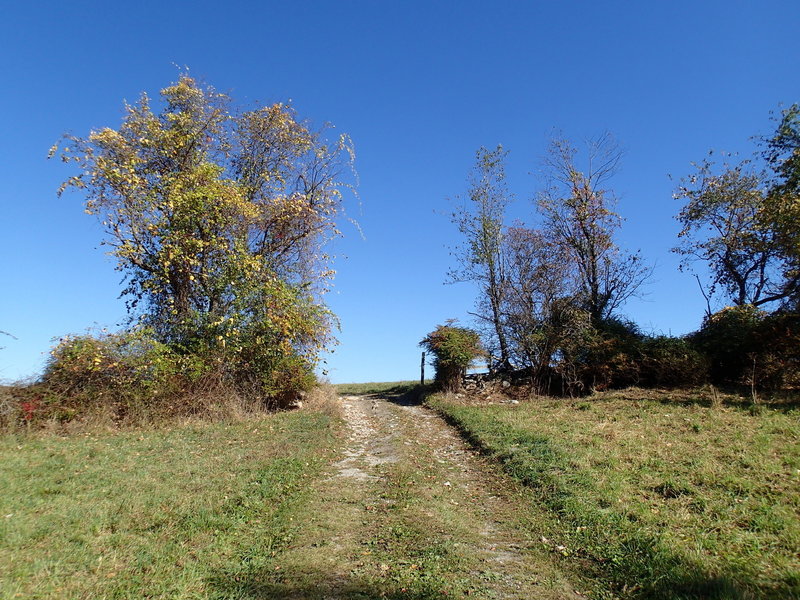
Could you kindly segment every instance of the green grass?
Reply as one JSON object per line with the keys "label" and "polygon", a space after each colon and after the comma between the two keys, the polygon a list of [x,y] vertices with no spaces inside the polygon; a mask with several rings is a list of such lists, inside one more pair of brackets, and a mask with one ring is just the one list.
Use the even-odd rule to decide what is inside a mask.
{"label": "green grass", "polygon": [[[419,380],[415,381],[381,382],[336,384],[334,387],[339,395],[368,395],[377,394],[400,395],[412,391],[419,386]],[[427,379],[425,383],[431,383]]]}
{"label": "green grass", "polygon": [[800,410],[764,407],[755,413],[743,407],[711,407],[700,404],[697,395],[634,391],[607,393],[578,401],[543,399],[515,405],[468,406],[439,396],[431,402],[479,448],[502,464],[505,471],[529,488],[531,526],[580,570],[611,581],[620,596],[656,598],[800,598]]}
{"label": "green grass", "polygon": [[367,508],[376,515],[369,523],[363,543],[363,553],[366,560],[355,572],[371,584],[373,589],[380,589],[398,598],[433,599],[447,595],[462,596],[468,587],[463,577],[465,559],[455,542],[458,532],[450,531],[448,536],[443,529],[431,530],[435,525],[441,527],[439,511],[442,507],[438,501],[427,498],[420,488],[428,470],[410,468],[410,465],[393,465],[385,471],[385,482],[375,505]]}
{"label": "green grass", "polygon": [[1,598],[231,598],[229,583],[267,569],[295,535],[313,481],[329,462],[337,421],[325,414],[303,411],[276,415],[230,424],[194,424],[162,429],[88,434],[64,438],[46,434],[6,435],[0,438],[0,584]]}

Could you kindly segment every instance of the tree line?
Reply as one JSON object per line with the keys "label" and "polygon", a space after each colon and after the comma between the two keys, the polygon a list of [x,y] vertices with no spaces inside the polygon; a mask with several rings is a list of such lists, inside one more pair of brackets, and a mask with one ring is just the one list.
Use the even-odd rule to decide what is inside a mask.
{"label": "tree line", "polygon": [[[336,318],[323,302],[333,272],[324,245],[337,235],[345,194],[353,190],[353,147],[347,135],[331,136],[329,127],[316,128],[283,102],[245,110],[236,106],[230,97],[184,73],[154,101],[145,94],[126,107],[120,127],[95,130],[86,136],[66,135],[49,152],[75,169],[57,192],[75,188],[84,196],[86,212],[97,217],[105,230],[104,241],[122,274],[129,322],[120,332],[65,336],[53,349],[40,383],[21,389],[9,420],[73,419],[94,405],[122,420],[133,414],[159,415],[191,413],[228,402],[260,408],[288,406],[314,384],[320,351],[330,345]],[[644,335],[620,310],[639,291],[653,270],[638,253],[621,249],[615,239],[622,223],[610,183],[623,155],[609,134],[589,141],[583,154],[565,138],[552,140],[545,162],[545,176],[536,198],[539,226],[504,223],[511,196],[506,186],[503,147],[478,150],[463,205],[452,213],[464,242],[449,280],[477,282],[480,289],[476,309],[484,350],[474,332],[447,322],[422,341],[436,356],[437,371],[456,379],[462,368],[449,368],[487,350],[493,370],[524,370],[540,391],[573,393],[626,384],[678,385],[706,381],[782,386],[798,383],[800,278],[800,105],[782,112],[775,134],[761,141],[755,158],[734,164],[703,161],[680,185],[675,196],[684,200],[678,246],[686,270],[701,260],[713,276],[701,286],[710,304],[702,329],[684,338]],[[712,313],[710,298],[727,300],[734,306]]]}
{"label": "tree line", "polygon": [[[451,216],[461,235],[457,266],[448,273],[449,282],[470,281],[479,287],[475,313],[484,349],[493,371],[524,371],[539,391],[571,393],[628,385],[683,385],[710,382],[775,388],[799,383],[800,301],[800,104],[782,111],[773,135],[759,140],[753,157],[734,163],[726,154],[718,165],[709,158],[693,165],[694,172],[681,180],[674,197],[685,202],[677,216],[681,228],[674,251],[682,256],[681,269],[694,272],[708,305],[701,330],[680,338],[646,335],[621,311],[626,301],[639,293],[653,271],[639,253],[622,249],[616,240],[622,222],[610,182],[623,157],[619,146],[608,133],[588,141],[582,152],[566,138],[553,138],[546,154],[542,182],[534,200],[539,225],[506,224],[506,209],[513,199],[506,186],[504,163],[507,150],[479,148],[468,182],[468,192]],[[436,353],[432,342],[446,336],[448,325],[441,326],[422,343]],[[712,310],[712,301],[727,306],[719,311]]]}

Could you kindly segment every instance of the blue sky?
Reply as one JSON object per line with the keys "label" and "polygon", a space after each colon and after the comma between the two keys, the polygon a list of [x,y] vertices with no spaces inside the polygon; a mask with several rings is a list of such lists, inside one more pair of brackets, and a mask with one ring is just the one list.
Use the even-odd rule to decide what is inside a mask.
{"label": "blue sky", "polygon": [[508,218],[536,222],[531,200],[538,187],[536,172],[554,128],[577,141],[610,130],[627,149],[622,169],[612,182],[625,223],[618,239],[625,248],[636,249],[657,266],[646,296],[628,303],[624,311],[647,331],[681,334],[698,328],[705,304],[692,277],[677,271],[677,258],[670,254],[678,228],[673,216],[680,207],[671,196],[675,184],[667,175],[682,176],[711,149],[751,152],[751,135],[770,133],[770,111],[800,100],[800,55],[795,38],[800,26],[800,4],[796,0],[657,2],[397,2],[393,1],[283,2],[162,2],[18,2],[5,8],[0,30],[0,71],[6,92],[0,98],[0,328],[17,337],[0,339],[0,379],[15,379],[39,373],[52,338],[95,326],[112,328],[125,317],[119,274],[99,243],[103,234],[74,193],[56,199],[55,190],[68,172],[60,163],[45,160],[48,149],[66,130],[83,136],[93,128],[119,125],[123,100],[134,101],[143,90],[153,95],[177,77],[179,64],[244,104],[291,100],[300,115],[350,134],[356,146],[361,203],[350,201],[349,214],[360,222],[364,237],[348,224],[336,246],[338,278],[328,301],[341,320],[340,344],[327,361],[333,382],[410,379],[418,375],[419,340],[438,323],[456,316],[467,322],[476,291],[467,284],[443,285],[458,233],[447,217],[448,199],[464,193],[476,148],[501,143],[510,151],[506,169],[510,188],[518,197]]}

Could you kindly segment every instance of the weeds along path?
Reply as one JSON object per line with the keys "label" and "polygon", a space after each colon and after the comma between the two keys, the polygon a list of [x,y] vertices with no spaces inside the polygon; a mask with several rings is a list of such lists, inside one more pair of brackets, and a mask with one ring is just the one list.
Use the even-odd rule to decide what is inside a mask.
{"label": "weeds along path", "polygon": [[437,415],[425,408],[374,396],[345,396],[339,400],[348,436],[342,442],[340,458],[327,478],[319,481],[297,538],[277,556],[270,586],[259,589],[259,597],[290,598],[405,598],[412,599],[457,597],[524,599],[539,598],[582,598],[579,585],[562,573],[553,557],[538,540],[527,539],[518,525],[519,514],[514,495]]}

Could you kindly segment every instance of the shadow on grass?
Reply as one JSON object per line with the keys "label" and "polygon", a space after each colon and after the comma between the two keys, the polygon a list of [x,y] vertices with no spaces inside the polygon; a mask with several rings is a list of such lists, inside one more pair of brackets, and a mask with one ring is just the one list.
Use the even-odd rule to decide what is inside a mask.
{"label": "shadow on grass", "polygon": [[692,570],[695,574],[665,580],[661,585],[652,587],[639,597],[648,599],[681,600],[688,599],[707,600],[775,600],[800,599],[800,573],[795,573],[776,579],[771,585],[761,585],[751,577],[738,575],[736,580],[732,575],[712,576],[702,574],[701,566],[690,563],[683,563],[684,571]]}
{"label": "shadow on grass", "polygon": [[[371,582],[337,576],[321,572],[313,576],[303,573],[303,581],[293,581],[290,573],[278,576],[271,572],[233,576],[226,574],[219,574],[208,580],[212,591],[211,597],[222,599],[253,600],[257,599],[270,600],[319,600],[333,598],[340,600],[370,600],[378,598],[389,600],[442,600],[444,592],[437,586],[423,585],[422,589],[411,590],[403,588],[399,589],[390,583],[385,586]],[[313,579],[314,583],[307,583],[308,579]]]}
{"label": "shadow on grass", "polygon": [[747,592],[742,590],[730,579],[723,577],[709,577],[698,575],[693,577],[686,577],[680,580],[669,582],[662,586],[651,588],[639,597],[669,600],[696,599],[701,600],[749,600],[754,597]]}
{"label": "shadow on grass", "polygon": [[[661,404],[688,408],[694,406],[714,408],[714,393],[706,388],[667,389],[655,388],[628,388],[616,390],[608,390],[597,395],[576,398],[575,401],[598,403],[614,401],[620,399],[638,403],[645,401],[656,402]],[[755,404],[749,390],[741,387],[717,388],[717,406],[734,408],[756,414],[765,410],[788,412],[800,409],[800,391],[763,392],[757,394]]]}
{"label": "shadow on grass", "polygon": [[426,397],[431,393],[432,388],[431,384],[420,385],[418,384],[403,384],[392,387],[377,393],[369,394],[370,397],[378,398],[402,406],[411,406],[421,404]]}

